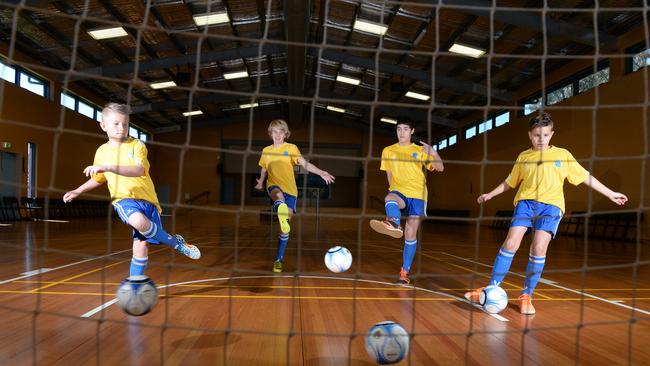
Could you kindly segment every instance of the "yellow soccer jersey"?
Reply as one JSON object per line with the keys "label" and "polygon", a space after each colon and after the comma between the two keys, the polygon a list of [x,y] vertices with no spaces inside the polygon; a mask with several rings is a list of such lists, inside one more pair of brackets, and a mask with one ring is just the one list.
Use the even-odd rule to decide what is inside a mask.
{"label": "yellow soccer jersey", "polygon": [[272,145],[268,146],[263,149],[262,154],[258,163],[260,167],[266,169],[268,173],[267,188],[271,186],[278,186],[283,192],[297,197],[298,194],[293,167],[300,164],[301,154],[296,145],[284,142],[278,149]]}
{"label": "yellow soccer jersey", "polygon": [[520,153],[510,174],[504,182],[513,188],[522,183],[514,199],[514,206],[521,200],[533,200],[557,206],[565,213],[565,203],[563,191],[563,186],[565,178],[572,184],[579,185],[587,179],[590,174],[575,159],[570,152],[565,149],[552,146],[544,151],[537,151],[529,149]]}
{"label": "yellow soccer jersey", "polygon": [[149,170],[150,166],[147,157],[147,148],[143,142],[129,137],[127,141],[116,147],[111,146],[108,142],[100,146],[96,151],[93,165],[143,166],[145,171],[144,176],[138,177],[127,177],[108,172],[96,174],[91,178],[100,183],[107,183],[109,191],[114,202],[127,198],[144,200],[156,205],[160,213],[162,211],[156,194],[154,186],[149,174]]}
{"label": "yellow soccer jersey", "polygon": [[391,184],[388,191],[398,191],[408,198],[415,198],[427,201],[428,196],[426,182],[426,177],[423,171],[423,167],[432,172],[434,157],[424,153],[424,147],[412,143],[407,146],[401,146],[397,143],[383,148],[380,169],[391,173]]}

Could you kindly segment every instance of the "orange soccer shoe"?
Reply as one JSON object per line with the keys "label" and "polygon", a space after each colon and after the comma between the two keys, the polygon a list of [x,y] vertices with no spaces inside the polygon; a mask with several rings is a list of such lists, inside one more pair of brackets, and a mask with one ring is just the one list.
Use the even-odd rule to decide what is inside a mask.
{"label": "orange soccer shoe", "polygon": [[530,295],[528,294],[523,294],[518,297],[518,301],[521,314],[529,315],[533,315],[536,311],[533,305],[532,304],[532,300]]}
{"label": "orange soccer shoe", "polygon": [[370,225],[372,229],[379,233],[384,234],[390,236],[394,238],[401,238],[403,235],[403,231],[401,227],[397,224],[389,220],[379,221],[381,220],[370,220]]}

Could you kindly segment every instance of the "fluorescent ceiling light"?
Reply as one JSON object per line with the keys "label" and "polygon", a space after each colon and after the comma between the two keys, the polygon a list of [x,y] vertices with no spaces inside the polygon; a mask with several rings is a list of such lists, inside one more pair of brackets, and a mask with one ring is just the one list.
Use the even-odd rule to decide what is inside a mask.
{"label": "fluorescent ceiling light", "polygon": [[126,36],[129,34],[121,27],[112,27],[108,28],[103,28],[91,30],[88,31],[88,34],[96,40],[113,38]]}
{"label": "fluorescent ceiling light", "polygon": [[235,79],[239,78],[248,77],[249,75],[247,71],[242,71],[240,72],[226,73],[223,75],[226,80]]}
{"label": "fluorescent ceiling light", "polygon": [[210,13],[195,15],[193,17],[194,21],[197,26],[203,26],[215,24],[219,24],[226,23],[230,21],[227,12],[224,11],[220,12]]}
{"label": "fluorescent ceiling light", "polygon": [[398,121],[395,119],[390,118],[386,117],[382,117],[381,120],[383,122],[387,123],[394,124],[396,125]]}
{"label": "fluorescent ceiling light", "polygon": [[167,81],[163,82],[159,82],[150,84],[150,87],[153,89],[160,89],[172,87],[176,86],[176,83],[173,81]]}
{"label": "fluorescent ceiling light", "polygon": [[256,107],[260,105],[256,102],[254,103],[250,104],[240,104],[240,109],[241,109],[251,108]]}
{"label": "fluorescent ceiling light", "polygon": [[387,32],[388,27],[382,24],[374,23],[362,20],[356,19],[353,27],[354,29],[362,31],[379,35],[383,35]]}
{"label": "fluorescent ceiling light", "polygon": [[187,117],[196,115],[200,115],[204,113],[200,110],[197,110],[193,111],[183,112],[183,116]]}
{"label": "fluorescent ceiling light", "polygon": [[327,108],[329,110],[341,113],[345,113],[346,111],[345,109],[337,107],[331,106],[328,105]]}
{"label": "fluorescent ceiling light", "polygon": [[456,53],[472,57],[477,58],[481,56],[485,53],[485,50],[483,50],[476,48],[456,43],[454,43],[449,49],[450,52]]}
{"label": "fluorescent ceiling light", "polygon": [[358,85],[360,84],[360,80],[352,78],[346,77],[347,76],[338,75],[336,79],[338,81],[349,84],[354,85]]}
{"label": "fluorescent ceiling light", "polygon": [[420,100],[427,101],[430,99],[430,96],[422,94],[415,92],[409,91],[404,95],[407,97]]}

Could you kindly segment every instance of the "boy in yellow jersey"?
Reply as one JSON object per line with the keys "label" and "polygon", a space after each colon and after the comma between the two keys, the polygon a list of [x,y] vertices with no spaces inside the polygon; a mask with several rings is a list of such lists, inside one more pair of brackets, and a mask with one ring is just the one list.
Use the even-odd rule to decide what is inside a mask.
{"label": "boy in yellow jersey", "polygon": [[369,221],[371,228],[378,232],[396,238],[401,238],[404,233],[400,225],[401,215],[408,216],[405,228],[405,243],[403,253],[403,265],[401,269],[398,282],[402,284],[409,284],[410,280],[408,275],[417,247],[417,233],[422,216],[426,216],[426,207],[428,195],[424,170],[441,172],[445,169],[443,163],[438,153],[429,145],[421,141],[422,146],[416,145],[410,141],[415,129],[411,120],[400,120],[396,127],[398,142],[383,149],[380,169],[386,171],[389,187],[389,192],[385,198],[386,221],[374,220]]}
{"label": "boy in yellow jersey", "polygon": [[266,188],[268,194],[273,203],[273,211],[277,213],[281,232],[279,236],[278,248],[272,272],[282,272],[282,261],[289,238],[291,215],[296,212],[296,203],[298,192],[296,184],[293,166],[300,165],[309,172],[319,175],[327,184],[333,183],[336,177],[318,168],[304,159],[296,145],[284,141],[291,135],[288,126],[284,120],[276,119],[269,124],[268,131],[273,143],[263,149],[259,162],[261,169],[260,176],[257,180],[256,189],[262,190],[264,181],[268,173]]}
{"label": "boy in yellow jersey", "polygon": [[186,242],[182,236],[167,234],[161,224],[160,214],[161,210],[149,171],[150,167],[147,157],[147,150],[143,142],[128,136],[129,126],[129,108],[125,105],[109,102],[102,111],[102,120],[99,126],[107,133],[108,141],[96,150],[93,165],[85,168],[84,174],[91,178],[76,189],[65,194],[63,198],[64,203],[70,202],[81,194],[99,187],[107,182],[114,208],[123,222],[133,227],[133,254],[130,270],[130,276],[144,274],[148,261],[148,244],[165,244],[192,259],[200,259],[201,253],[197,247]]}
{"label": "boy in yellow jersey", "polygon": [[[605,196],[618,205],[624,205],[628,200],[624,194],[613,191],[601,183],[579,164],[568,150],[549,145],[554,132],[551,116],[546,112],[530,119],[528,136],[533,147],[520,153],[509,176],[493,190],[478,197],[477,203],[481,204],[510,189],[520,186],[514,200],[515,209],[508,234],[496,257],[491,274],[490,285],[498,286],[508,272],[514,256],[520,245],[523,237],[529,230],[535,232],[531,246],[523,290],[518,299],[521,314],[535,314],[531,299],[534,290],[540,278],[545,262],[547,249],[551,240],[555,235],[565,209],[563,186],[565,178],[575,186],[583,183]],[[478,302],[482,287],[464,294],[466,298],[472,302]]]}

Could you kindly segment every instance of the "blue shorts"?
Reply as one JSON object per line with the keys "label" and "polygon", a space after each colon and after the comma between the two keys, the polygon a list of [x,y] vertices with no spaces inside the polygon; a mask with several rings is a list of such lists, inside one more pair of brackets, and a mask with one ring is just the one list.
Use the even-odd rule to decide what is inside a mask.
{"label": "blue shorts", "polygon": [[531,228],[535,230],[542,230],[551,233],[553,237],[555,237],[559,224],[562,218],[563,214],[560,208],[556,206],[539,202],[534,200],[522,200],[517,203],[510,226],[519,226]]}
{"label": "blue shorts", "polygon": [[405,206],[401,211],[402,216],[420,216],[418,217],[426,216],[426,201],[419,199],[412,198],[408,198],[398,191],[393,190],[388,192],[398,195],[404,202]]}
{"label": "blue shorts", "polygon": [[[123,199],[114,203],[113,204],[114,208],[121,220],[128,225],[128,219],[133,213],[140,212],[152,222],[157,225],[158,228],[162,228],[160,215],[156,206],[147,201],[132,199]],[[144,237],[139,231],[134,228],[133,227],[132,238],[154,244],[160,244],[157,240]]]}
{"label": "blue shorts", "polygon": [[[296,209],[297,197],[286,193],[278,186],[273,185],[267,188],[267,192],[270,194],[273,189],[279,189],[283,193],[285,200],[285,204],[291,209],[292,209],[293,213],[296,213]],[[272,205],[275,202],[271,201]]]}

